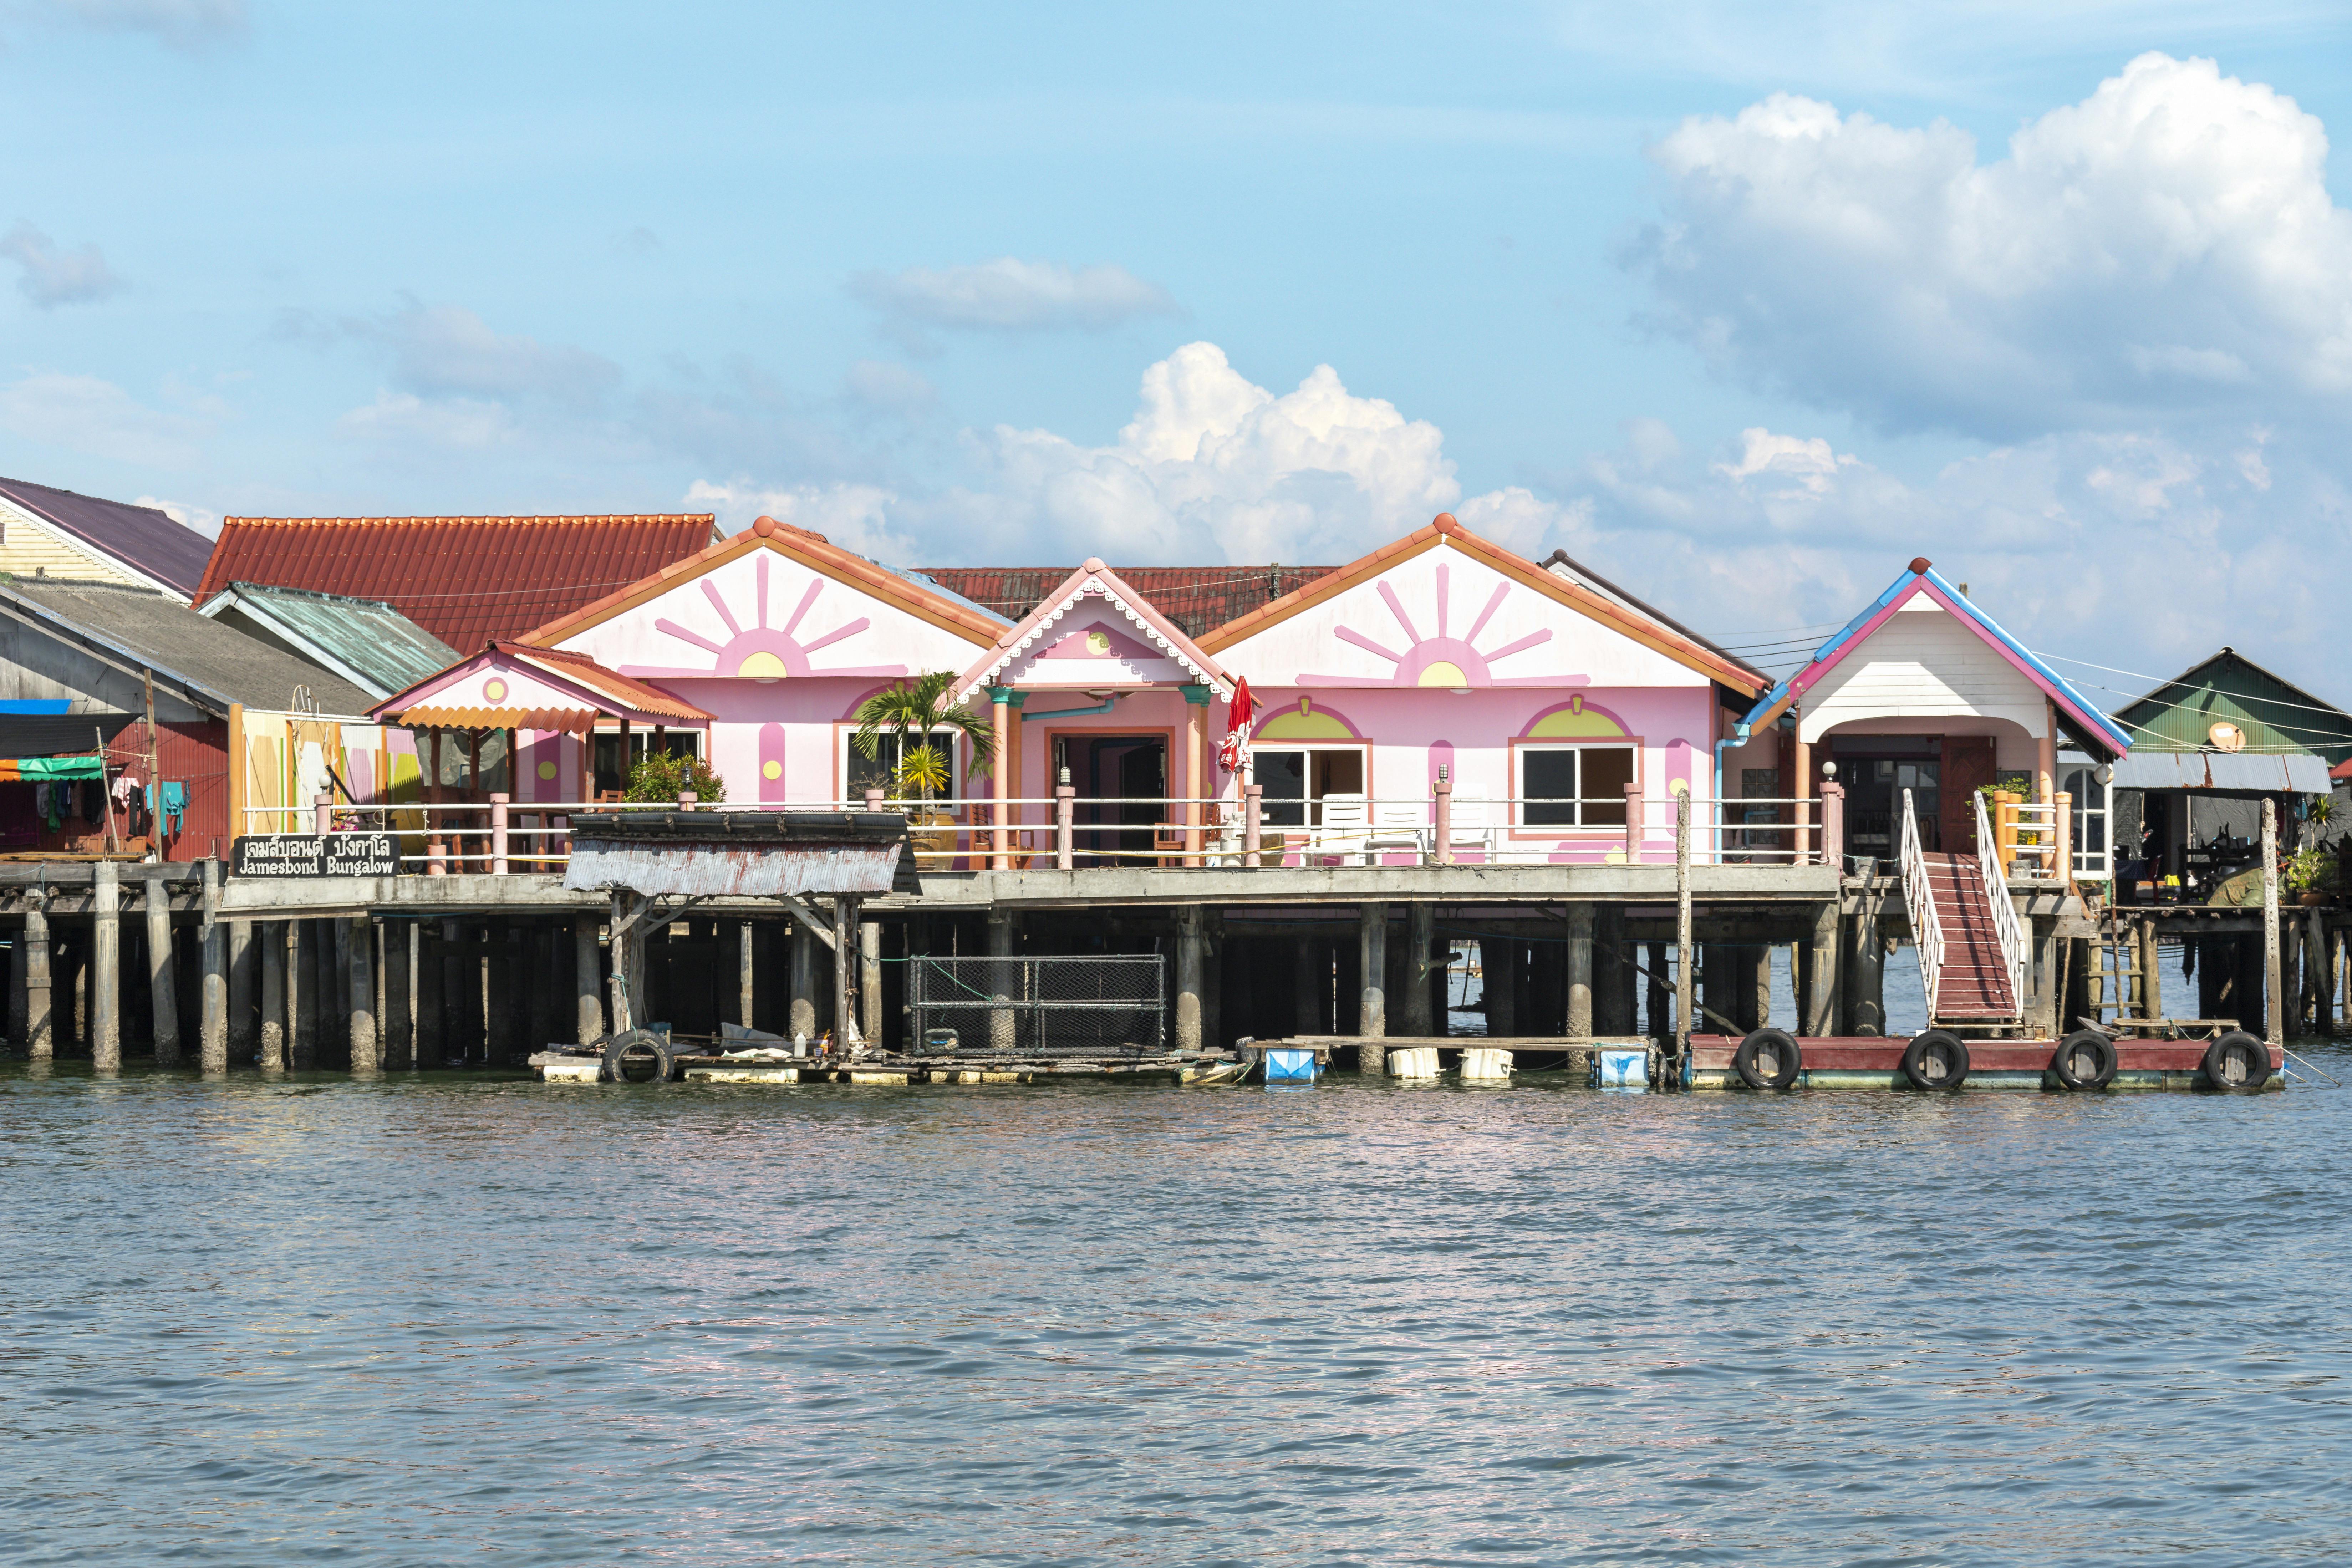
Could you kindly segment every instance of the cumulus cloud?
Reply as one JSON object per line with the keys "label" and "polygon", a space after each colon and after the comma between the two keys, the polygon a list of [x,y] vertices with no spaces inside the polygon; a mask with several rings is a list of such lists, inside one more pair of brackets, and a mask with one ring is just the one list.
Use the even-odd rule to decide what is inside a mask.
{"label": "cumulus cloud", "polygon": [[32,0],[18,9],[47,19],[108,30],[150,34],[175,47],[186,49],[236,38],[245,34],[248,21],[247,0]]}
{"label": "cumulus cloud", "polygon": [[451,305],[413,305],[390,318],[352,327],[358,334],[374,339],[391,351],[394,383],[411,392],[431,397],[507,398],[534,395],[573,405],[593,402],[620,381],[620,367],[601,356],[572,346],[544,343],[526,335],[499,333],[473,311]]}
{"label": "cumulus cloud", "polygon": [[495,401],[459,397],[427,400],[412,394],[383,391],[373,402],[343,414],[338,426],[346,437],[379,444],[477,451],[510,444],[520,434],[513,415],[505,405]]}
{"label": "cumulus cloud", "polygon": [[21,220],[0,242],[0,253],[20,266],[19,289],[39,309],[49,310],[66,304],[90,302],[118,293],[127,285],[110,269],[95,244],[69,251],[60,250],[45,233]]}
{"label": "cumulus cloud", "polygon": [[133,500],[131,504],[161,510],[176,522],[207,537],[217,538],[223,515],[216,510],[202,508],[143,493]]}
{"label": "cumulus cloud", "polygon": [[1630,256],[1655,285],[1661,321],[1738,377],[1898,430],[1945,429],[1995,441],[2175,417],[2239,417],[2284,397],[2315,402],[2336,421],[2352,403],[2352,217],[2326,190],[2325,127],[2282,93],[2222,75],[2214,61],[2145,54],[2080,102],[2048,112],[2011,137],[2006,158],[1980,164],[1974,138],[1945,122],[1907,130],[1804,98],[1778,93],[1730,118],[1693,118],[1652,149],[1665,181],[1666,218],[1642,235]]}
{"label": "cumulus cloud", "polygon": [[212,420],[201,416],[147,407],[116,384],[89,374],[39,373],[0,387],[0,428],[27,441],[129,463],[168,468],[186,468],[198,460],[201,440],[212,432]]}
{"label": "cumulus cloud", "polygon": [[740,479],[726,484],[698,480],[690,486],[681,504],[688,510],[709,509],[730,531],[739,531],[762,514],[824,535],[844,548],[889,564],[910,564],[918,552],[913,541],[890,526],[900,498],[889,489],[873,485],[845,483],[767,489]]}
{"label": "cumulus cloud", "polygon": [[886,330],[925,347],[925,330],[971,331],[1007,333],[1107,329],[1138,318],[1176,314],[1178,307],[1167,290],[1113,264],[1080,268],[1007,258],[979,265],[858,274],[849,284],[850,292],[882,317]]}

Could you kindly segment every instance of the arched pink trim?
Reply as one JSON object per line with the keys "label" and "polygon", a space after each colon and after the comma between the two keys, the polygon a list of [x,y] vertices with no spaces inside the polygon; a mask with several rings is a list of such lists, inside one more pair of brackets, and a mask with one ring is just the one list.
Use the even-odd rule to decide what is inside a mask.
{"label": "arched pink trim", "polygon": [[[1347,731],[1349,738],[1359,740],[1370,739],[1343,713],[1327,705],[1318,698],[1314,700],[1313,712],[1337,719]],[[1253,740],[1266,727],[1279,718],[1297,713],[1297,700],[1294,698],[1279,706],[1271,708],[1253,729]]]}
{"label": "arched pink trim", "polygon": [[[1511,738],[1516,741],[1526,741],[1533,738],[1533,731],[1544,719],[1556,712],[1577,710],[1580,698],[1572,698],[1547,707],[1531,715],[1520,731]],[[1630,740],[1635,733],[1621,713],[1586,699],[1580,699],[1581,710],[1598,713],[1615,723],[1623,736]]]}

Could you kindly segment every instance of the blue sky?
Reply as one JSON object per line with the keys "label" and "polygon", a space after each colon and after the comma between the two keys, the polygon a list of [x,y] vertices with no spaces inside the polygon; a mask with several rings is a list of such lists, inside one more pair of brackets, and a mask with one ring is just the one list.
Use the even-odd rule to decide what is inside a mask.
{"label": "blue sky", "polygon": [[14,190],[0,215],[0,473],[217,514],[715,509],[734,524],[767,510],[905,563],[1343,561],[1445,509],[1535,554],[1559,546],[1730,640],[1767,645],[1836,622],[1921,552],[2041,647],[2134,671],[2168,671],[2225,640],[2327,691],[2352,521],[2352,201],[2325,134],[2352,121],[2352,27],[2340,6],[2051,5],[949,7],[277,5],[265,0],[18,0],[0,6]]}

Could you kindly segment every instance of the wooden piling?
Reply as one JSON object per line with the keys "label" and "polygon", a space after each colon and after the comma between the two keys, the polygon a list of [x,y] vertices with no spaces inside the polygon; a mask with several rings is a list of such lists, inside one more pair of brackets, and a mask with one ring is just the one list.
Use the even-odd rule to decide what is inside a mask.
{"label": "wooden piling", "polygon": [[256,933],[259,957],[259,994],[258,1052],[259,1067],[266,1071],[282,1071],[286,1068],[288,1036],[286,1014],[286,921],[260,921]]}
{"label": "wooden piling", "polygon": [[2156,921],[2152,917],[2144,917],[2137,922],[2137,935],[2139,946],[2140,981],[2140,1016],[2147,1019],[2164,1017],[2163,987],[2160,946]]}
{"label": "wooden piling", "polygon": [[37,885],[26,893],[23,942],[26,956],[25,977],[26,1021],[23,1037],[30,1060],[47,1061],[54,1058],[54,1039],[51,985],[51,953],[45,887]]}
{"label": "wooden piling", "polygon": [[1643,1033],[1664,1050],[1670,1046],[1674,1028],[1672,1012],[1667,944],[1661,942],[1646,943],[1642,961],[1644,973],[1640,978],[1643,1003]]}
{"label": "wooden piling", "polygon": [[[1562,1028],[1570,1037],[1587,1037],[1591,1035],[1621,1036],[1633,1034],[1635,1026],[1635,973],[1627,961],[1633,952],[1626,938],[1625,906],[1613,902],[1587,907],[1592,919],[1591,964],[1592,1001],[1589,1031]],[[1578,905],[1568,906],[1573,948]]]}
{"label": "wooden piling", "polygon": [[12,936],[11,946],[8,1039],[21,1045],[28,1039],[26,975],[26,936],[21,926]]}
{"label": "wooden piling", "polygon": [[2324,910],[2315,907],[2305,910],[2307,967],[2311,979],[2314,1026],[2315,1033],[2323,1037],[2334,1034],[2336,986],[2335,947]]}
{"label": "wooden piling", "polygon": [[1432,966],[1432,950],[1434,943],[1434,904],[1416,900],[1407,905],[1407,933],[1404,952],[1402,1031],[1411,1037],[1428,1037],[1444,1034],[1445,1021],[1441,1013],[1433,1020],[1429,976]]}
{"label": "wooden piling", "polygon": [[[884,1011],[883,929],[878,920],[861,920],[858,926],[860,1027],[868,1043],[878,1047],[886,1043]],[[748,963],[741,964],[740,1002],[747,1020],[751,1010]],[[740,927],[739,954],[749,954],[751,943],[749,924]]]}
{"label": "wooden piling", "polygon": [[227,1052],[231,1061],[248,1066],[257,1055],[258,1017],[257,1009],[259,952],[255,941],[254,922],[248,920],[228,921],[228,1026]]}
{"label": "wooden piling", "polygon": [[814,1039],[817,1030],[816,937],[803,925],[795,920],[791,930],[791,994],[788,1034],[794,1038]]}
{"label": "wooden piling", "polygon": [[[1595,973],[1595,950],[1598,910],[1589,901],[1568,904],[1565,921],[1565,1004],[1562,1033],[1570,1038],[1589,1038],[1595,1033],[1597,1012]],[[1613,963],[1613,954],[1605,960]]]}
{"label": "wooden piling", "polygon": [[1202,1006],[1204,973],[1204,942],[1201,907],[1190,904],[1177,910],[1177,927],[1173,1045],[1180,1050],[1196,1051],[1202,1048],[1203,1037]]}
{"label": "wooden piling", "polygon": [[381,972],[383,977],[383,1026],[385,1043],[384,1060],[387,1070],[412,1070],[418,1066],[415,1005],[415,942],[418,921],[404,920],[385,920],[381,925]]}
{"label": "wooden piling", "polygon": [[758,1028],[758,999],[755,981],[757,967],[755,948],[757,928],[753,921],[737,921],[733,928],[736,938],[734,953],[735,983],[740,1022],[746,1027]]}
{"label": "wooden piling", "polygon": [[320,1002],[317,973],[317,954],[320,944],[316,921],[299,920],[288,921],[287,962],[291,974],[289,999],[293,1018],[290,1032],[290,1067],[297,1071],[312,1071],[318,1067],[320,1045],[319,1016]]}
{"label": "wooden piling", "polygon": [[200,1067],[205,1073],[225,1073],[228,1064],[228,957],[226,923],[212,917],[220,899],[223,868],[217,858],[202,861],[203,913],[198,929],[201,964],[199,1025]]}
{"label": "wooden piling", "polygon": [[1385,1047],[1381,1043],[1386,1037],[1386,977],[1387,904],[1367,903],[1359,906],[1359,952],[1360,988],[1358,1014],[1359,1072],[1365,1075],[1384,1075],[1386,1070]]}
{"label": "wooden piling", "polygon": [[100,860],[93,867],[92,907],[93,923],[90,1039],[93,1068],[100,1071],[117,1071],[121,1066],[120,962],[120,864],[110,860]]}
{"label": "wooden piling", "polygon": [[2262,801],[2263,941],[2265,1039],[2273,1047],[2284,1045],[2285,1024],[2285,1004],[2281,977],[2281,932],[2277,854],[2277,806],[2275,799],[2267,796]]}
{"label": "wooden piling", "polygon": [[374,959],[372,921],[365,914],[349,918],[343,952],[347,954],[351,1069],[355,1074],[372,1074],[383,1070],[374,995]]}
{"label": "wooden piling", "polygon": [[584,1046],[594,1044],[605,1036],[602,994],[603,974],[600,938],[601,920],[595,915],[576,916],[572,923],[574,954],[573,992],[577,1043]]}
{"label": "wooden piling", "polygon": [[1833,900],[1816,905],[1810,941],[1806,945],[1806,1006],[1801,1034],[1823,1037],[1842,1033],[1837,1016],[1838,984],[1838,904]]}
{"label": "wooden piling", "polygon": [[169,889],[161,874],[144,878],[143,902],[153,1050],[158,1067],[176,1067],[179,1062],[181,1051],[178,1009],[174,984],[173,952]]}

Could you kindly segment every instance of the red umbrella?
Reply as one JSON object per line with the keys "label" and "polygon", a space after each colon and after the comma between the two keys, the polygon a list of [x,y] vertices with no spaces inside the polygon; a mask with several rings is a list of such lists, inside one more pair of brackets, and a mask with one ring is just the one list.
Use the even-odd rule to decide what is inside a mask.
{"label": "red umbrella", "polygon": [[1242,773],[1247,760],[1247,736],[1254,708],[1254,700],[1245,679],[1237,679],[1233,697],[1229,705],[1229,730],[1217,752],[1222,771],[1231,773]]}

